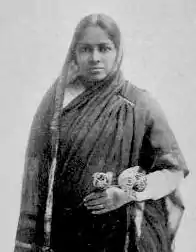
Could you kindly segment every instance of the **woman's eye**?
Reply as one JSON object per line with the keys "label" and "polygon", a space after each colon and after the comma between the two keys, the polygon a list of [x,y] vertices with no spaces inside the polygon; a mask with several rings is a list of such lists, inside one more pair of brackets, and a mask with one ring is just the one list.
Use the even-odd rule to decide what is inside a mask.
{"label": "woman's eye", "polygon": [[83,47],[79,49],[81,50],[79,51],[84,52],[90,52],[90,48],[88,47]]}
{"label": "woman's eye", "polygon": [[107,46],[102,46],[99,48],[100,52],[107,52],[111,50],[111,48]]}

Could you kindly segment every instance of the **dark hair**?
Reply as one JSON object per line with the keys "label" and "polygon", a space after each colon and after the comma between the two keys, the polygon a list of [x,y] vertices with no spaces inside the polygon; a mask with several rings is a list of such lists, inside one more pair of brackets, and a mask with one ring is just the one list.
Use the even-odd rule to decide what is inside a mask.
{"label": "dark hair", "polygon": [[92,14],[83,18],[80,22],[76,28],[76,34],[75,32],[76,40],[77,41],[78,41],[82,35],[84,29],[90,26],[98,26],[100,27],[107,32],[110,38],[113,42],[116,48],[118,49],[120,45],[120,38],[121,36],[120,31],[116,23],[113,19],[108,16],[104,14]]}

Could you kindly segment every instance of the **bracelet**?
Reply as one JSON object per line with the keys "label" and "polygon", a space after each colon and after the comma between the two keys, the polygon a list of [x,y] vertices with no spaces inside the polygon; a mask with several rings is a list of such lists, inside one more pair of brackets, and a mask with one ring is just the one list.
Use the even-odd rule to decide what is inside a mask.
{"label": "bracelet", "polygon": [[136,167],[132,167],[125,170],[119,175],[118,179],[118,183],[122,190],[123,189],[128,195],[128,201],[133,199],[137,200],[136,194],[138,193],[136,192],[143,192],[145,189],[147,185],[147,177],[144,171],[138,171],[142,169],[138,166],[134,166]]}
{"label": "bracelet", "polygon": [[145,189],[147,185],[147,176],[143,173],[138,172],[135,177],[136,177],[136,181],[134,185],[133,186],[133,190],[139,192],[143,192]]}

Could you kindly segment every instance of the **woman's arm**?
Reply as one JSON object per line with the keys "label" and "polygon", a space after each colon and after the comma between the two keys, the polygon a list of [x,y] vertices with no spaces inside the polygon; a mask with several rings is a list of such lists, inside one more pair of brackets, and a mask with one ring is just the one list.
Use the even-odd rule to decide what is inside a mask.
{"label": "woman's arm", "polygon": [[177,188],[180,184],[184,176],[182,171],[169,171],[165,169],[166,170],[160,171],[158,171],[151,173],[146,176],[147,178],[147,185],[144,191],[142,192],[136,192],[134,196],[136,201],[142,201],[150,199],[155,200],[157,200],[169,194]]}
{"label": "woman's arm", "polygon": [[147,171],[147,186],[143,192],[136,192],[135,195],[137,201],[142,201],[150,199],[157,200],[169,194],[175,190],[179,185],[183,178],[188,175],[188,171],[182,154],[172,131],[168,124],[167,120],[159,104],[152,98],[147,94],[148,96],[145,103],[146,113],[146,128],[140,153],[141,153],[139,163],[142,168]]}

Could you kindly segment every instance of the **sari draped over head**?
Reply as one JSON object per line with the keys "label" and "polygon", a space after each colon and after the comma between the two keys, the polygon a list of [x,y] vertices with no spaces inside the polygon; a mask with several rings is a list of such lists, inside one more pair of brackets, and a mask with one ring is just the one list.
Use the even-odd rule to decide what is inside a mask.
{"label": "sari draped over head", "polygon": [[70,82],[74,85],[83,81],[73,68],[73,51],[77,42],[73,39],[64,67],[60,76],[44,97],[34,118],[27,148],[21,200],[21,208],[16,239],[16,251],[45,251],[50,248],[56,252],[69,251],[69,245],[72,251],[80,250],[93,251],[138,251],[167,252],[171,251],[171,245],[183,213],[184,207],[177,190],[157,201],[149,200],[141,203],[133,202],[110,213],[94,218],[82,205],[83,198],[94,190],[92,181],[92,177],[95,172],[112,172],[113,176],[112,184],[117,184],[118,175],[124,170],[135,165],[139,165],[148,173],[158,170],[166,169],[173,170],[183,170],[185,175],[189,174],[180,151],[164,116],[154,100],[146,92],[141,90],[124,80],[120,68],[122,60],[122,45],[118,49],[115,64],[109,76],[84,91],[63,108],[63,101],[67,86]]}

